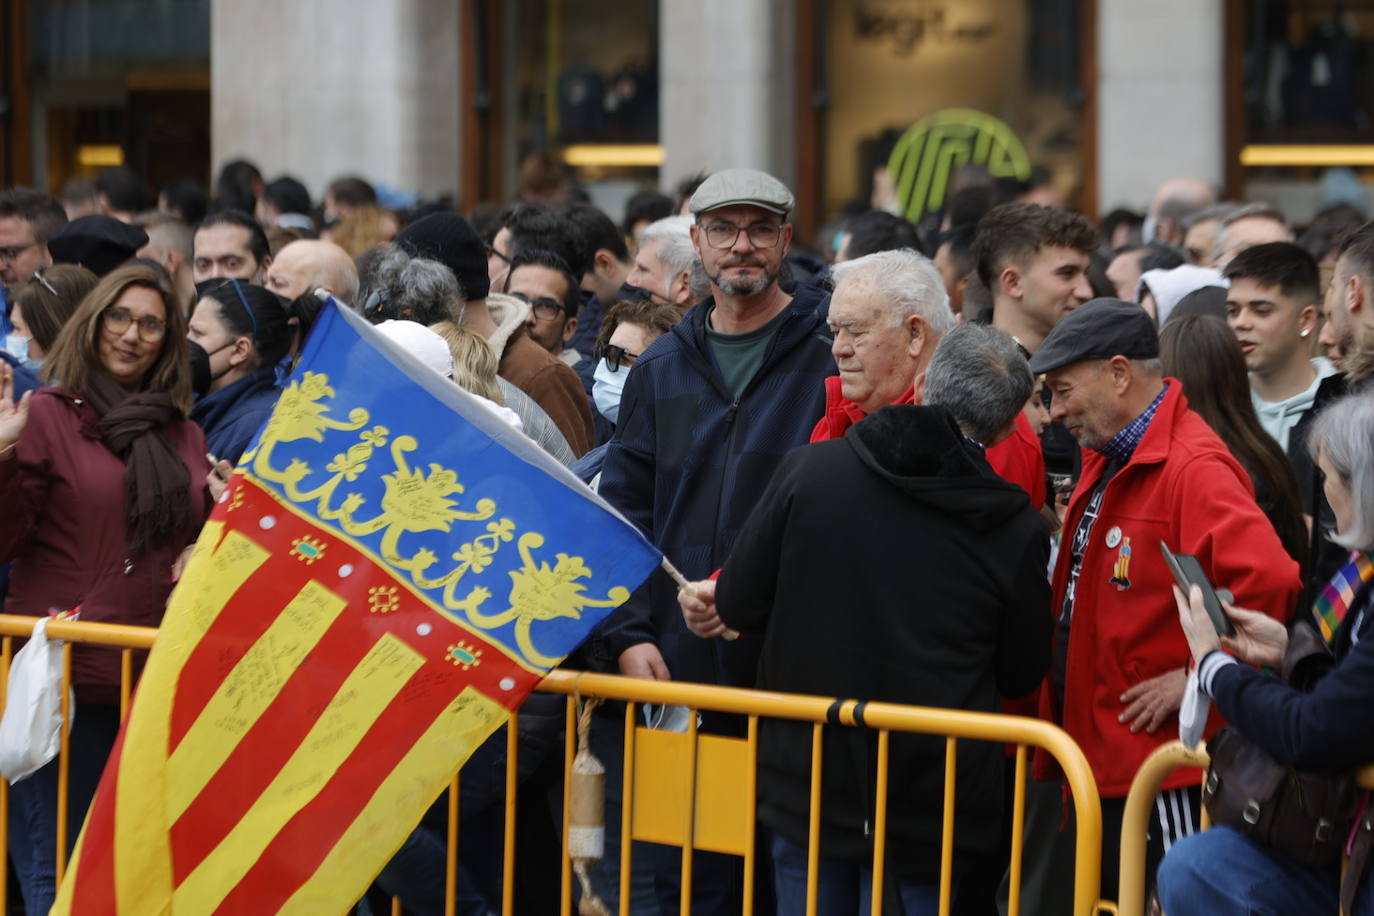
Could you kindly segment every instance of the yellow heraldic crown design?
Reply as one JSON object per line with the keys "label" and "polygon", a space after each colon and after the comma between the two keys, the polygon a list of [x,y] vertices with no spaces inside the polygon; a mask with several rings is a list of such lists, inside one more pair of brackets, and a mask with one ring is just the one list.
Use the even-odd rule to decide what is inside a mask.
{"label": "yellow heraldic crown design", "polygon": [[530,632],[533,622],[553,620],[560,617],[578,619],[584,607],[616,607],[628,600],[630,591],[623,587],[612,587],[606,600],[596,600],[581,594],[586,586],[576,581],[592,574],[581,558],[558,552],[554,568],[535,561],[530,551],[545,544],[543,535],[531,532],[520,536],[517,547],[525,568],[511,571],[512,587],[508,599],[510,606],[506,611],[489,616],[471,608],[468,613],[469,620],[479,628],[490,629],[515,621],[515,634],[519,649],[532,663],[547,667],[556,666],[558,659],[543,655],[534,646]]}
{"label": "yellow heraldic crown design", "polygon": [[[414,467],[406,457],[420,448],[419,439],[370,423],[369,411],[354,407],[345,422],[330,416],[334,391],[323,373],[307,372],[284,391],[255,451],[248,457],[254,477],[279,487],[288,501],[308,505],[321,520],[333,522],[350,538],[367,540],[360,545],[376,552],[384,563],[405,574],[435,602],[437,611],[464,625],[486,632],[533,666],[552,667],[559,660],[536,649],[532,629],[536,623],[579,618],[585,607],[616,607],[629,598],[628,588],[616,586],[601,600],[586,595],[583,580],[593,575],[582,557],[557,552],[554,566],[537,561],[531,552],[545,545],[545,536],[531,531],[518,534],[516,520],[496,517],[496,500],[479,498],[466,510],[458,499],[466,493],[456,471],[436,462]],[[481,609],[493,590],[477,584],[460,595],[459,587],[468,574],[478,576],[493,565],[505,544],[516,542],[522,569],[510,570],[510,562],[501,566],[513,580],[506,611],[485,614]],[[330,433],[357,433],[356,437],[323,466],[324,477],[307,461],[293,455],[284,469],[272,466],[273,453],[281,444],[308,440],[324,444]],[[402,547],[402,537],[451,532],[456,523],[484,522],[483,532],[461,544],[448,558],[451,568],[427,545]],[[396,609],[391,596],[370,595],[370,610],[383,613]],[[491,632],[512,624],[513,647]],[[380,454],[389,458],[390,468],[380,473],[371,466]],[[375,515],[368,516],[369,497],[353,487],[373,493]],[[314,449],[292,448],[310,457]]]}
{"label": "yellow heraldic crown design", "polygon": [[324,398],[333,396],[336,392],[329,386],[327,375],[306,371],[301,380],[292,382],[281,394],[276,408],[269,419],[263,437],[264,447],[268,441],[285,442],[308,439],[322,443],[326,429],[356,430],[367,422],[368,412],[358,407],[351,412],[349,422],[343,422],[327,417],[328,407],[319,402]]}

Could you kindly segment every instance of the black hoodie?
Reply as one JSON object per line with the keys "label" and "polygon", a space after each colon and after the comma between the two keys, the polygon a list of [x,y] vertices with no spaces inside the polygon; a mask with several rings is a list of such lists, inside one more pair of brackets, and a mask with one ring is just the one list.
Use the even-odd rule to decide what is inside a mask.
{"label": "black hoodie", "polygon": [[[1021,489],[999,478],[942,407],[885,407],[850,429],[844,439],[802,447],[787,456],[741,532],[717,585],[717,606],[724,623],[763,643],[757,686],[763,689],[987,712],[999,712],[999,696],[1023,696],[1038,687],[1050,659],[1051,624],[1047,529]],[[893,735],[889,805],[889,866],[912,881],[938,881],[944,745],[941,738]],[[869,732],[828,726],[823,767],[822,856],[844,859],[870,859],[876,741]],[[758,795],[763,823],[793,843],[805,846],[810,772],[810,724],[765,720],[761,733]],[[996,847],[1002,810],[1002,748],[985,742],[962,742],[959,747],[955,862],[960,851],[987,854]]]}

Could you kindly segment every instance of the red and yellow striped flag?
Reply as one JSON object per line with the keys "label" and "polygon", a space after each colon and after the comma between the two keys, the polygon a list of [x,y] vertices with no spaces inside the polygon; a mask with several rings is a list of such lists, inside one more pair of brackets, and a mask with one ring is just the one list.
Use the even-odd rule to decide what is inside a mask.
{"label": "red and yellow striped flag", "polygon": [[291,382],[203,532],[146,665],[128,721],[112,754],[52,912],[62,914],[340,913],[357,900],[469,754],[503,722],[544,674],[645,577],[660,557],[646,541],[542,455],[502,430],[448,382],[441,386],[354,316],[327,308]]}

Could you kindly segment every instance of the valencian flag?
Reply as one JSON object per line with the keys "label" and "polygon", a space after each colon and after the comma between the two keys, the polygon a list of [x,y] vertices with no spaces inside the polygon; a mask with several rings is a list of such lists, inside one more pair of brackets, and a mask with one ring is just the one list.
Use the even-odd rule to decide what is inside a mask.
{"label": "valencian flag", "polygon": [[637,587],[662,557],[651,544],[561,467],[453,384],[419,364],[350,311],[327,304],[279,403],[208,521],[172,601],[60,890],[54,914],[341,913],[356,901],[474,748],[497,729],[541,678]]}

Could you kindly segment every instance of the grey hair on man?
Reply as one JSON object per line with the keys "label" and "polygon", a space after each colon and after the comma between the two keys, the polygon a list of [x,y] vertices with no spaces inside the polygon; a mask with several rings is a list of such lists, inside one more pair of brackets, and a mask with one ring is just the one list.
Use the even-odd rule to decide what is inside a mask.
{"label": "grey hair on man", "polygon": [[1374,550],[1374,396],[1366,393],[1347,396],[1324,409],[1317,417],[1308,440],[1308,450],[1314,462],[1322,455],[1350,491],[1354,520],[1349,530],[1331,533],[1331,541],[1350,550]]}
{"label": "grey hair on man", "polygon": [[671,291],[672,281],[684,271],[690,271],[689,284],[690,302],[697,302],[710,295],[709,279],[697,260],[690,233],[693,220],[691,216],[682,215],[666,217],[650,224],[640,233],[639,250],[652,250],[663,269],[663,274],[669,278],[668,289],[653,291],[667,297]]}
{"label": "grey hair on man", "polygon": [[[1259,219],[1271,221],[1281,227],[1287,241],[1293,241],[1294,236],[1284,213],[1271,205],[1261,202],[1253,202],[1236,207],[1222,219],[1213,241],[1212,257],[1220,269],[1225,266],[1221,263],[1231,244],[1229,236],[1232,228],[1236,223],[1250,219]],[[1232,257],[1239,252],[1229,252]]]}
{"label": "grey hair on man", "polygon": [[899,326],[912,316],[918,316],[937,339],[955,328],[956,322],[950,307],[947,289],[938,270],[930,259],[911,249],[897,249],[877,252],[832,266],[832,274],[836,288],[848,284],[862,284],[891,305],[890,314],[892,328]]}
{"label": "grey hair on man", "polygon": [[990,447],[1005,438],[1016,418],[1031,396],[1034,376],[1013,337],[1003,331],[979,324],[961,324],[943,336],[925,372],[921,400],[922,404],[942,406],[950,412],[966,436]]}
{"label": "grey hair on man", "polygon": [[370,287],[362,297],[361,313],[373,324],[389,319],[413,321],[426,326],[457,319],[465,296],[452,270],[438,261],[413,257],[400,247],[393,245],[388,248],[370,271]]}

